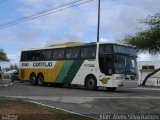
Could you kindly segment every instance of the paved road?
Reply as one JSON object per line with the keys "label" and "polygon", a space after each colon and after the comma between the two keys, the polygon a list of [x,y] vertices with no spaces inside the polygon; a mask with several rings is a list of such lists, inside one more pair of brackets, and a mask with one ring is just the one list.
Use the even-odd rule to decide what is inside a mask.
{"label": "paved road", "polygon": [[101,113],[102,114],[107,114],[111,113],[116,114],[142,114],[146,113],[150,114],[152,113],[156,114],[160,114],[160,89],[152,88],[147,88],[125,89],[119,89],[115,92],[109,92],[103,88],[101,88],[97,91],[91,91],[86,89],[82,87],[65,87],[61,88],[57,87],[39,86],[32,86],[28,83],[20,83],[16,82],[13,86],[4,87],[0,87],[0,96],[14,97],[19,98],[23,98],[39,102],[56,107],[67,110],[83,114],[85,114],[99,118]]}

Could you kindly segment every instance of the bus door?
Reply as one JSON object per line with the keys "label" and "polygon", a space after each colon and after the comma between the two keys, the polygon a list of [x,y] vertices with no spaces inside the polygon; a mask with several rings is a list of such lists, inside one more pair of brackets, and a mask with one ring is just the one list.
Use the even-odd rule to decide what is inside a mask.
{"label": "bus door", "polygon": [[112,75],[114,70],[114,55],[103,54],[105,55],[101,55],[99,59],[99,63],[101,72],[106,74],[107,75]]}

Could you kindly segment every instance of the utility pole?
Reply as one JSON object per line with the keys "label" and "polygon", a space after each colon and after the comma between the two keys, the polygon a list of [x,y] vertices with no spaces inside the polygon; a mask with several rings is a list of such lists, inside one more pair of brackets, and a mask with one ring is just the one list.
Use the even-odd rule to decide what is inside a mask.
{"label": "utility pole", "polygon": [[98,0],[98,20],[97,33],[97,42],[99,42],[99,38],[100,28],[100,0]]}

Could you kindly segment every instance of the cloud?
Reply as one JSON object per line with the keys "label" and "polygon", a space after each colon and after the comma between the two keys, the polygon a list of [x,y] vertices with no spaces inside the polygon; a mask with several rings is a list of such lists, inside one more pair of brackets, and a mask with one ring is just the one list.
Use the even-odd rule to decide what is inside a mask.
{"label": "cloud", "polygon": [[[156,3],[149,4],[152,2],[149,0],[131,1],[131,0],[123,2],[120,0],[117,2],[110,0],[107,1],[102,1],[101,8],[101,34],[106,34],[104,33],[112,34],[113,38],[116,39],[122,39],[125,34],[128,34],[135,33],[140,25],[137,21],[137,19],[144,18],[145,18],[147,14],[150,14],[156,12],[154,11],[150,12],[153,7]],[[39,30],[48,31],[55,31],[65,29],[67,29],[68,33],[69,33],[74,30],[76,31],[80,31],[85,33],[91,29],[95,29],[96,31],[97,23],[97,1],[95,1],[75,8],[71,8],[54,14],[52,14],[30,22],[30,26]],[[34,2],[31,0],[26,0],[22,3],[27,5],[26,8],[32,8],[32,12],[37,10],[37,4],[44,7],[48,8],[48,6],[53,6],[51,7],[64,3],[66,3],[70,0],[66,1],[62,0],[63,1],[57,1],[53,0],[51,1],[39,0],[35,0]],[[143,5],[136,5],[138,4],[142,3],[141,4]],[[23,5],[23,9],[25,9],[24,7]],[[46,4],[49,3],[50,5]],[[157,0],[155,1],[158,2]],[[41,8],[40,6],[39,9]]]}
{"label": "cloud", "polygon": [[12,55],[14,54],[8,54],[9,59],[10,57],[10,62],[11,64],[18,63],[19,63],[20,59],[20,53],[15,53],[17,54]]}
{"label": "cloud", "polygon": [[116,43],[116,41],[114,40],[102,38],[101,37],[99,41],[102,42],[112,43]]}
{"label": "cloud", "polygon": [[160,55],[151,55],[147,53],[145,54],[141,53],[140,55],[139,53],[137,60],[140,61],[160,61]]}
{"label": "cloud", "polygon": [[[97,21],[97,0],[94,1],[86,4],[75,7],[59,12],[30,21],[18,25],[10,28],[5,29],[0,31],[0,36],[1,36],[0,40],[1,44],[5,45],[4,47],[8,45],[15,45],[14,51],[13,53],[13,49],[7,50],[9,55],[11,59],[16,59],[13,54],[18,54],[22,49],[27,48],[31,48],[47,46],[49,44],[57,43],[61,42],[78,41],[87,42],[96,41]],[[120,0],[101,0],[101,16],[100,37],[102,41],[108,40],[111,41],[121,40],[126,34],[133,34],[139,30],[136,28],[142,28],[145,26],[138,24],[137,19],[144,18],[148,15],[154,14],[160,10],[159,6],[160,2],[159,0],[126,0],[128,1]],[[72,1],[72,0],[40,0],[18,0],[19,4],[17,10],[21,16],[26,16],[31,15],[40,11],[48,9]],[[145,58],[143,55],[139,57]],[[148,56],[146,59],[150,59]]]}

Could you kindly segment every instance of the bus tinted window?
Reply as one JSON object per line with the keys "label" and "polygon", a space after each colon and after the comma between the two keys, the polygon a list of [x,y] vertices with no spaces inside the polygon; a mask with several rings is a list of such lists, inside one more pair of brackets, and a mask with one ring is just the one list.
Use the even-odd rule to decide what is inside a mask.
{"label": "bus tinted window", "polygon": [[111,44],[101,44],[99,47],[99,52],[100,54],[111,53],[113,52],[113,45]]}
{"label": "bus tinted window", "polygon": [[24,52],[26,51],[22,52],[21,57],[21,61],[33,61],[48,60],[52,60],[52,50],[39,50],[35,51],[30,51]]}
{"label": "bus tinted window", "polygon": [[136,56],[136,52],[134,48],[120,45],[114,45],[114,52],[117,53],[122,53]]}
{"label": "bus tinted window", "polygon": [[41,60],[52,60],[52,50],[43,50],[41,53]]}
{"label": "bus tinted window", "polygon": [[39,51],[31,51],[30,54],[29,60],[34,61],[42,59],[41,58],[41,52]]}
{"label": "bus tinted window", "polygon": [[53,59],[64,59],[65,50],[63,49],[57,49],[53,50]]}
{"label": "bus tinted window", "polygon": [[79,57],[79,50],[80,52],[79,48],[70,48],[66,49],[66,59],[74,59]]}
{"label": "bus tinted window", "polygon": [[96,46],[85,46],[87,47],[82,47],[81,50],[81,58],[90,59],[94,59],[96,56]]}
{"label": "bus tinted window", "polygon": [[22,52],[21,57],[21,61],[28,61],[28,52]]}
{"label": "bus tinted window", "polygon": [[86,47],[82,48],[81,49],[81,58],[87,58],[87,56],[88,48]]}

